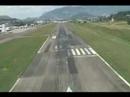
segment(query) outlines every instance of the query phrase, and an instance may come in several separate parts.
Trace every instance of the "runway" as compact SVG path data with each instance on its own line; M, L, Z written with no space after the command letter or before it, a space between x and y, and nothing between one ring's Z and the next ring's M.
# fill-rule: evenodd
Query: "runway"
M28 67L26 71L23 74L17 81L10 91L11 92L125 92L130 91L130 87L122 80L107 66L105 62L100 59L97 55L94 49L86 43L80 38L74 34L67 28L65 24L59 24L58 23L56 32L53 33L53 35L50 35L47 40L45 44L44 42L42 47L35 57L33 61ZM56 37L56 39L51 38L54 34Z

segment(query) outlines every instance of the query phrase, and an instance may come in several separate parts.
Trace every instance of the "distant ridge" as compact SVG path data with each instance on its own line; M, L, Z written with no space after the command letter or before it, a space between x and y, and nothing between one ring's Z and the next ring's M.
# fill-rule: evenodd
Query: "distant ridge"
M49 12L47 12L43 14L38 18L41 20L55 20L66 19L64 20L68 19L72 19L77 18L82 19L89 18L93 17L92 18L97 16L101 16L108 15L119 12L120 11L126 11L130 10L130 6L68 6L70 7L66 7L58 8Z

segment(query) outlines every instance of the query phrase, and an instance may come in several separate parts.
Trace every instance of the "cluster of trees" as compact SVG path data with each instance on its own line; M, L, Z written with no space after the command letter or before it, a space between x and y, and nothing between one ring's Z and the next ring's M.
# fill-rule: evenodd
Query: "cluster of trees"
M119 12L115 14L113 14L107 17L105 16L99 16L97 22L99 21L100 22L108 22L112 20L113 18L115 22L116 21L127 21L127 22L130 26L130 11L122 11L120 12Z
M126 20L127 21L129 19L130 11L121 11L123 12L119 12L116 14L110 16L112 17L116 20L118 21L119 20Z
M109 17L112 18L114 18L115 21L120 21L124 20L122 21L127 21L128 24L130 24L130 11L123 11L121 12L116 13L118 14L113 14Z
M33 24L31 23L35 23L35 20L33 19L26 19L22 20L16 19L12 19L14 20L10 20L10 24L16 26L22 26L27 24L28 25Z

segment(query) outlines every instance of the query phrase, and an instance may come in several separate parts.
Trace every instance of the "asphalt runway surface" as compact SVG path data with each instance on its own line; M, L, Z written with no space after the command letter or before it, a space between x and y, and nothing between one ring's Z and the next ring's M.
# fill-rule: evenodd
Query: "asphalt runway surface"
M21 77L20 77L12 88L11 92L68 92L119 92L125 92L130 91L130 87L123 82L103 61L96 55L92 48L81 39L70 31L67 28L65 24L59 24L56 29L58 29L52 34L56 35L56 39L52 39L52 35L49 36L49 37L44 45L40 50L35 57L33 61L28 67Z

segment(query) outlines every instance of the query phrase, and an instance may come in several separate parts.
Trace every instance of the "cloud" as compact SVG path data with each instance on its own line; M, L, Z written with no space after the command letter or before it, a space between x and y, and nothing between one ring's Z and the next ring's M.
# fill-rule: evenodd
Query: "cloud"
M31 17L37 17L48 11L58 8L62 7L64 6L0 6L0 15L8 15L12 17L19 18L24 19L22 18Z

